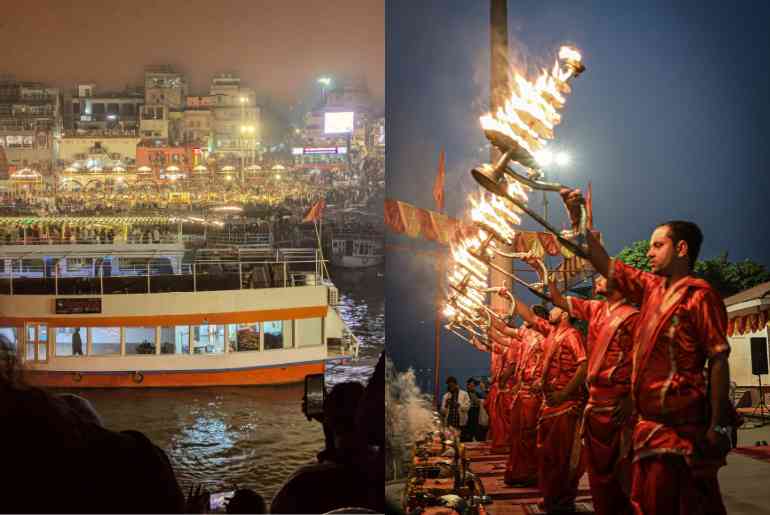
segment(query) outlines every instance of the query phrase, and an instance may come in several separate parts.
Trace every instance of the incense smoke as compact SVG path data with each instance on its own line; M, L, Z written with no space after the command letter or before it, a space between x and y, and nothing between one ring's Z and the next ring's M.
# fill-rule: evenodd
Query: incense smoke
M386 435L386 480L397 479L406 475L407 468L415 441L418 436L436 429L433 406L429 396L421 392L415 381L415 374L412 368L400 374L395 368L389 357L386 361L386 382L385 413Z

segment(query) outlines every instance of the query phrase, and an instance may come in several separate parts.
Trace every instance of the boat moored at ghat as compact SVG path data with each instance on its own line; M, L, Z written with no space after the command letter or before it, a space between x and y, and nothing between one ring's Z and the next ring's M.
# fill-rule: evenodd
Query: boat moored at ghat
M329 279L321 254L315 249L285 249L262 246L190 252L181 237L175 239L93 242L79 240L65 243L41 241L33 245L7 240L0 242L0 334L20 360L25 379L33 385L70 388L157 387L282 384L302 381L305 375L323 372L328 361L355 358L359 346L337 311L338 292Z

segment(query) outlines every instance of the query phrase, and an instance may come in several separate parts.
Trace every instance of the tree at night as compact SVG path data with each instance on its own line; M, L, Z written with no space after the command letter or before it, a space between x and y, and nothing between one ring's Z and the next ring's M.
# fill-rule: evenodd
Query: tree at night
M770 280L770 273L765 266L749 259L742 261L734 262L728 261L728 252L723 252L720 256L710 259L697 261L695 267L695 275L706 280L725 298ZM621 250L615 258L638 269L650 272L651 268L647 255L649 248L649 241L637 241Z

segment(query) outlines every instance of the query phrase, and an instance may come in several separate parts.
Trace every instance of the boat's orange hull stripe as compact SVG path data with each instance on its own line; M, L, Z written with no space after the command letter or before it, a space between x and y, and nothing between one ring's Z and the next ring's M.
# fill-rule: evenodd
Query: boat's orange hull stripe
M63 316L41 317L0 317L0 326L23 326L25 322L33 322L44 323L56 327L113 327L124 326L133 327L187 325L193 325L206 323L211 324L244 323L262 321L273 321L314 318L322 318L327 315L328 306L312 306L304 307L267 310L169 315L111 316Z
M325 365L324 361L269 367L219 371L191 371L163 373L159 372L141 372L141 379L133 372L95 373L84 373L25 370L23 374L25 381L36 386L54 388L137 388L158 387L162 388L255 385L268 385L285 384L302 382L307 374L324 373Z

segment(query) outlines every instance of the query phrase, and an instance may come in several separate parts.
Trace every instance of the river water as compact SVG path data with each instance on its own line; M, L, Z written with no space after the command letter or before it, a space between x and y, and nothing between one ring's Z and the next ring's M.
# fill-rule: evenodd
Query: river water
M319 423L307 420L301 411L302 384L281 386L135 390L92 390L72 391L91 401L111 430L137 429L143 432L156 444L167 452L184 492L193 484L202 484L212 492L232 490L238 487L252 488L269 501L283 482L297 467L310 461L323 446L323 432ZM366 383L384 346L384 295L383 266L360 271L336 269L330 272L340 294L340 314L361 343L359 359L351 364L327 366L327 385L350 380Z

